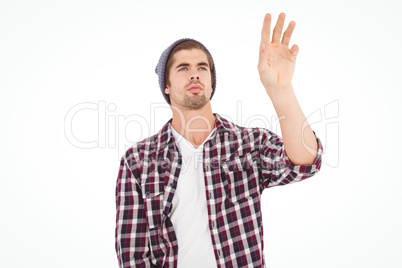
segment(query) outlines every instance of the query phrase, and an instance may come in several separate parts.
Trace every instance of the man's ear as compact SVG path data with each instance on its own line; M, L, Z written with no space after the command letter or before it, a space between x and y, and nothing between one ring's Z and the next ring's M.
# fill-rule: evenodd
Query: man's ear
M165 90L165 94L170 94L170 90L169 87L166 87Z

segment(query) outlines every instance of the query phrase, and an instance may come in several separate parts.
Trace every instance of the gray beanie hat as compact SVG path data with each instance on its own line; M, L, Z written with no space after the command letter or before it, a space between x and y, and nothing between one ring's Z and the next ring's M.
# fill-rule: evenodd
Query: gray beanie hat
M166 77L165 78L166 69L166 65L170 54L173 49L179 44L185 41L193 41L199 44L203 47L205 48L211 58L213 63L213 67L211 71L211 73L215 79L214 80L212 86L211 100L214 94L216 85L216 78L215 65L211 54L208 50L203 44L196 40L188 38L184 38L176 41L167 48L161 55L158 63L156 67L155 72L158 76L159 78L159 85L162 93L166 101L170 104L170 100L168 94L165 93Z

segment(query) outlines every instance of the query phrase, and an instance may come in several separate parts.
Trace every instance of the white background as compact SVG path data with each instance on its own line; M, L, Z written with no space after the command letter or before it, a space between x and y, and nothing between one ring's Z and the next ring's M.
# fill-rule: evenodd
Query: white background
M206 45L214 57L217 71L217 90L212 102L213 110L242 125L265 126L280 134L279 126L274 123L275 111L259 80L257 66L260 32L265 12L272 13L274 21L282 10L287 14L286 25L293 19L297 23L291 42L300 46L293 83L296 94L306 116L314 115L310 123L326 147L322 169L316 176L301 183L268 189L262 196L264 224L264 250L268 267L276 268L305 267L402 267L400 255L402 248L402 206L400 160L401 143L400 116L401 31L400 8L397 1L344 0L336 1L236 1L99 1L0 1L0 217L0 267L118 267L114 247L115 208L115 185L121 156L127 146L156 132L172 116L160 94L154 69L161 52L176 39L186 37L198 39ZM91 107L98 110L81 110L72 115L75 107ZM68 137L73 132L75 139Z

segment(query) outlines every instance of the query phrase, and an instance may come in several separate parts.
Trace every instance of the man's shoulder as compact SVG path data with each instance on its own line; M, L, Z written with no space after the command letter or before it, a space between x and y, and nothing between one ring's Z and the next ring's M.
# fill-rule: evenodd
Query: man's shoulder
M158 139L159 133L155 134L135 143L129 148L126 151L123 157L127 159L132 158L136 159L145 153L147 155L151 153L156 150L158 143Z
M249 138L253 137L254 139L257 138L263 139L268 137L277 136L275 133L266 128L262 127L258 127L242 126L222 117L221 118L223 123L226 128L227 129L232 131L236 136L244 138Z

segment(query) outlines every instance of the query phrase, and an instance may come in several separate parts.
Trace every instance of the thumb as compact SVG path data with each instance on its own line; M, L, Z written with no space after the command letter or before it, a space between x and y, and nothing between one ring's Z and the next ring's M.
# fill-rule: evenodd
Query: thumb
M297 46L296 44L292 46L290 50L293 56L297 56L297 55L299 51L299 49L298 44Z
M268 62L267 64L268 58L268 44L265 43L261 43L260 48L259 58L258 67L259 71L262 72L267 71L268 67Z

